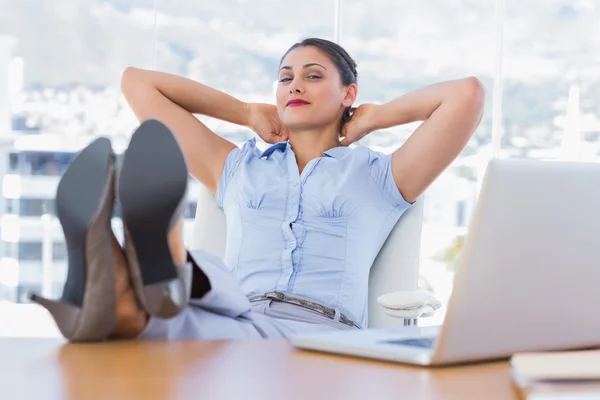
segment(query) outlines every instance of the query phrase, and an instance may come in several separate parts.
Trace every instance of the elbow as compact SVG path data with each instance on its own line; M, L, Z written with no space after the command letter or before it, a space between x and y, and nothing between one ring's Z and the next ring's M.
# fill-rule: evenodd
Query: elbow
M132 87L139 83L141 70L134 67L129 66L125 68L122 74L120 84L122 93L126 96L130 91Z
M472 120L473 124L469 137L472 135L479 124L482 120L486 93L485 88L481 81L475 77L469 77L464 79L464 89L462 89L464 96L464 102L466 109L466 115L471 116L470 120Z
M465 116L472 116L472 119L476 121L478 125L482 117L485 99L485 88L481 81L477 78L472 76L462 79L457 82L458 85L454 93L456 101L460 103L460 107L464 110Z
M465 78L462 83L461 91L467 100L474 106L482 109L485 97L485 88L482 82L478 78L471 76L472 77Z

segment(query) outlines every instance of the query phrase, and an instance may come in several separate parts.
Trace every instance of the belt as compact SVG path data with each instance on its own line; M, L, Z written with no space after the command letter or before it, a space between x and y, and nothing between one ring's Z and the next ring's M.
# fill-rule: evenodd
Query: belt
M354 321L343 314L338 312L336 309L324 306L318 303L305 299L290 296L280 292L269 292L264 295L255 296L250 298L249 301L253 302L265 300L274 300L299 306L311 310L327 317L333 320L335 320L336 315L339 315L339 322L343 323L343 324L361 329L361 327Z

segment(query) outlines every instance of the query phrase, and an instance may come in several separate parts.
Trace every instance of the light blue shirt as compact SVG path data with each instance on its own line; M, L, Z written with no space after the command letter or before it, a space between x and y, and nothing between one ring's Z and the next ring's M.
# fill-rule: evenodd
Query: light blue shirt
M260 295L270 291L279 291L306 297L327 306L336 308L362 326L367 326L369 270L380 249L403 212L412 205L403 199L394 181L391 168L391 156L362 147L336 147L325 152L322 157L311 160L300 175L294 152L288 142L276 143L263 152L257 148L255 139L251 139L228 155L216 195L217 203L224 211L227 223L226 253L223 259L240 283L246 296Z

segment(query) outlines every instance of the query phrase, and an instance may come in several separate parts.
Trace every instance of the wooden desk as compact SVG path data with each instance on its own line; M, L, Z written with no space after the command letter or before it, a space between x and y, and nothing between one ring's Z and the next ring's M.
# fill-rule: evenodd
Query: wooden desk
M440 369L430 369L294 350L285 341L253 341L213 342L205 341L141 342L130 341L95 344L65 344L62 340L46 339L20 339L2 338L0 342L0 399L88 400L137 399L217 399L221 400L238 399L280 400L297 399L360 399L364 400L405 399L461 399L509 400L518 398L511 384L507 362Z

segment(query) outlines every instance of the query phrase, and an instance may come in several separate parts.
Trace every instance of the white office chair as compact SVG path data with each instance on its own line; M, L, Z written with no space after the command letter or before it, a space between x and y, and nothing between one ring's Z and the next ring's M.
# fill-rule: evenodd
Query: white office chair
M369 282L369 327L385 327L398 325L399 318L388 315L388 309L377 303L378 298L382 295L394 292L402 297L402 302L416 304L423 298L423 292L417 292L418 286L420 247L423 212L423 200L419 199L414 206L403 215L393 230L372 266ZM226 223L222 210L218 208L214 197L204 186L200 185L197 208L190 245L191 249L198 248L207 250L223 258L225 251ZM405 325L411 325L416 323L416 318L399 316ZM409 311L413 316L418 307L413 305ZM396 315L402 314L402 310L396 310Z

